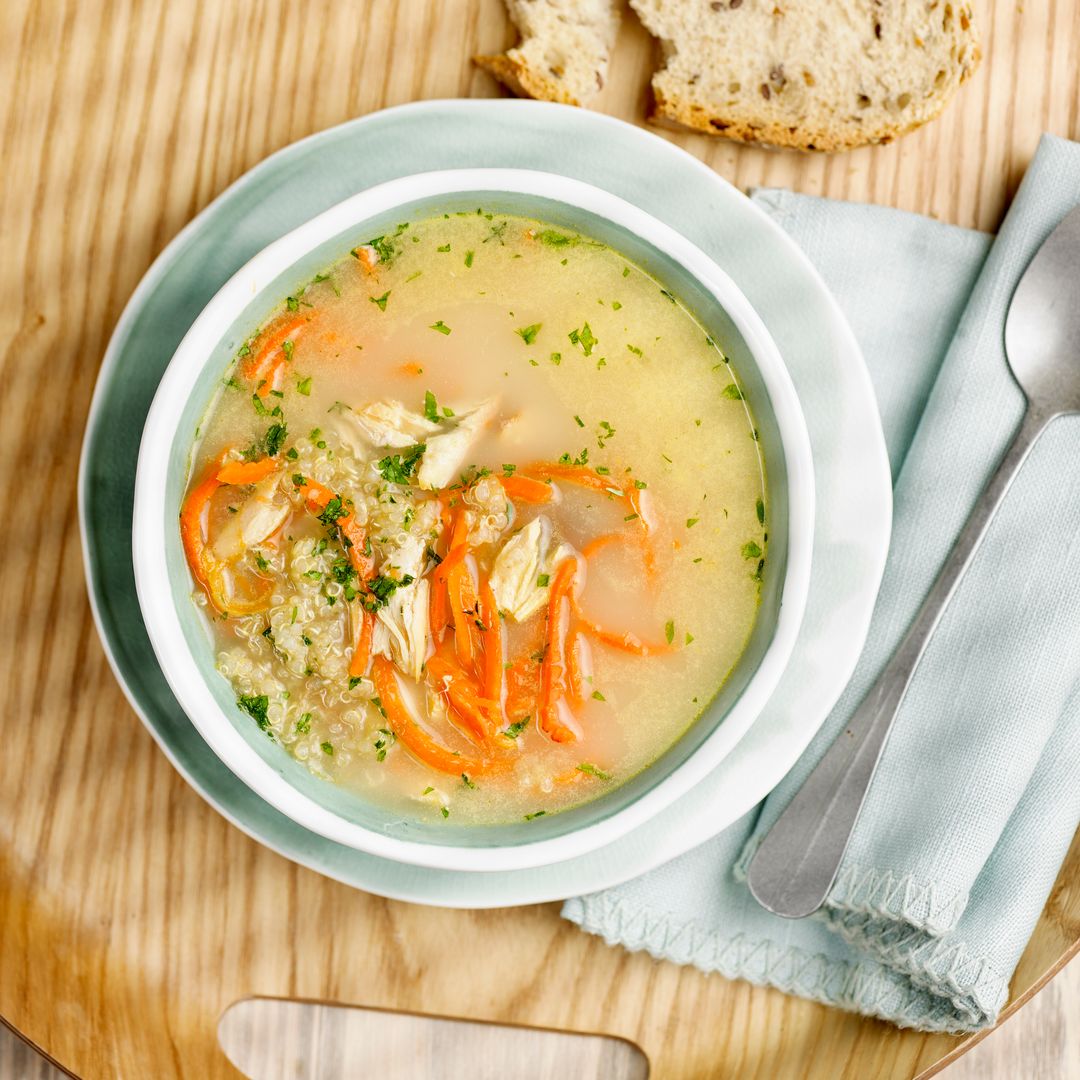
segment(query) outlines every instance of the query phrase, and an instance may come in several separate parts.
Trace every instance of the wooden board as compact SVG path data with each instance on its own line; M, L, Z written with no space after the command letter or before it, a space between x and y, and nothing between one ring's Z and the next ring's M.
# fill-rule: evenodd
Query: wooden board
M0 237L0 310L5 331L0 363L0 509L11 524L0 566L0 698L5 736L0 797L0 1014L66 1066L85 1076L230 1076L215 1042L215 1023L226 1006L249 993L296 996L621 1035L640 1043L663 1078L718 1076L908 1077L934 1068L966 1045L955 1039L904 1032L788 997L612 949L558 920L556 905L487 913L437 911L367 896L300 869L245 838L184 785L125 704L95 637L82 582L74 498L79 440L97 368L120 308L162 245L224 186L275 148L347 118L410 99L497 94L499 89L468 60L513 40L498 0L306 0L6 0L0 7ZM895 205L968 226L994 228L1042 130L1080 134L1080 0L988 1L980 5L987 62L941 121L891 146L829 158L771 154L692 136L669 135L737 184L783 184L810 192ZM1080 843L1075 845L1013 983L1015 1006L1080 943ZM628 17L600 108L633 121L643 118L653 45Z

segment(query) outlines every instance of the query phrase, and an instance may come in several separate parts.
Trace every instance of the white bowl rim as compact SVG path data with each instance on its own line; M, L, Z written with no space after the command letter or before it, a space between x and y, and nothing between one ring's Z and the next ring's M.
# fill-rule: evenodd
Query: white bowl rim
M803 617L810 583L815 499L811 445L800 402L778 349L759 316L737 286L711 258L679 232L625 200L591 184L540 170L505 168L442 169L395 178L364 190L330 207L259 251L218 290L185 334L168 365L147 414L138 456L132 523L133 566L139 603L154 652L173 693L205 742L244 784L294 822L328 839L376 856L419 866L477 872L535 868L584 855L614 841L667 806L716 767L759 715L788 663ZM601 820L556 837L508 845L473 847L398 839L344 819L297 790L253 750L215 700L189 651L171 595L165 561L165 485L158 479L167 473L169 452L187 400L222 336L253 296L309 251L354 225L413 201L468 192L524 194L564 203L627 229L680 263L719 304L732 320L755 360L775 415L787 471L788 515L787 562L774 634L747 686L718 725L683 763L633 802Z

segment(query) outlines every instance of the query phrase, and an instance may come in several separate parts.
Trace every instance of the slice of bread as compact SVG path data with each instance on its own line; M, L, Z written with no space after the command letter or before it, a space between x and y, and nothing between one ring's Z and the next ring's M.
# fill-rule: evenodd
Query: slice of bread
M521 43L504 54L475 57L475 62L517 93L540 99L575 105L585 104L602 88L606 79L610 54L618 30L620 14L618 5L611 0L506 0L509 15L521 34Z
M970 5L960 0L647 0L629 0L648 31L661 41L665 64L653 77L654 109L652 119L745 142L828 151L886 142L936 117L961 83L974 71L980 56Z

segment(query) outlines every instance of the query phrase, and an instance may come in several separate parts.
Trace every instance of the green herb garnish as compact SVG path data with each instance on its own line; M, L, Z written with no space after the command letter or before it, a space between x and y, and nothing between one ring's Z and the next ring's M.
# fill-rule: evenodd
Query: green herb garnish
M426 444L418 444L408 449L402 454L389 455L378 462L377 467L383 478L389 482L402 485L408 485L426 448Z

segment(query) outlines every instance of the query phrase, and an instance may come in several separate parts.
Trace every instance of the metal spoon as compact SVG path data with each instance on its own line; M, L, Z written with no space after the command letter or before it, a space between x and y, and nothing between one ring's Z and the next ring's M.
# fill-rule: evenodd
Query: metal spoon
M834 882L892 724L925 649L1006 492L1039 437L1056 416L1080 411L1080 206L1069 213L1040 247L1015 289L1005 324L1005 349L1012 372L1027 398L1027 407L1020 428L976 504L900 646L846 726L769 831L749 865L748 882L752 894L765 908L785 917L803 917L816 911L825 901Z

